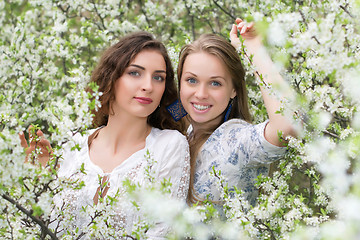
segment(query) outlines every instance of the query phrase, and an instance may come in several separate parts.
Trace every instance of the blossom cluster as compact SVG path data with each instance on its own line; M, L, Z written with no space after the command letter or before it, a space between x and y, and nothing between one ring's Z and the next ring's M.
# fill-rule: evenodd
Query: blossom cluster
M272 165L270 176L259 176L257 182L260 192L257 205L251 206L242 195L241 189L229 190L226 185L226 177L214 171L222 193L227 221L223 221L210 202L190 207L173 199L161 197L167 201L160 206L156 199L166 191L147 186L134 191L132 197L144 208L147 218L139 220L133 233L116 233L109 224L104 224L112 214L116 199L106 199L96 207L84 209L83 214L91 219L91 223L81 231L98 238L118 237L128 234L134 239L144 238L143 232L154 220L165 222L173 228L168 239L180 239L187 236L196 239L208 239L213 236L221 236L226 239L357 239L360 235L360 161L360 105L360 53L360 0L300 1L250 1L214 0L187 1L170 0L120 1L106 0L100 1L15 0L0 2L0 142L0 237L11 239L71 239L83 237L74 224L70 207L64 206L56 211L58 222L72 230L58 236L54 227L54 198L71 189L81 188L85 183L57 178L56 168L61 158L62 147L75 134L91 127L93 110L98 109L100 92L92 85L93 93L86 92L91 73L102 51L122 36L133 31L144 30L150 32L167 46L175 68L180 47L204 33L214 32L227 38L231 25L237 17L256 22L258 31L263 37L266 48L282 74L296 92L294 98L284 102L279 111L301 125L302 132L298 138L289 139L287 157ZM40 127L52 144L54 152L47 168L42 168L37 162L38 151L31 158L34 164L24 164L25 155L18 136L18 132L26 131L30 125ZM246 80L253 121L257 123L267 118L250 56L246 55L246 48L239 52L247 71ZM274 93L284 91L273 86Z

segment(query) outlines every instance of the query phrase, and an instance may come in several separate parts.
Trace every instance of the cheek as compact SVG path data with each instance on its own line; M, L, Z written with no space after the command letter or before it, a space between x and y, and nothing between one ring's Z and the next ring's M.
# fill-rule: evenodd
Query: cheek
M184 98L190 96L192 91L193 91L192 88L188 87L186 83L182 83L184 84L181 84L180 89L180 95L181 99L182 97Z
M128 92L133 90L134 86L129 80L125 77L124 77L120 79L115 83L115 87L116 91L121 92Z
M228 95L228 92L219 92L213 95L213 96L217 101L218 103L222 105L226 105L226 107L231 97L229 93Z
M158 86L157 91L158 94L157 95L159 99L161 99L165 91L165 84L161 84L163 85Z
M180 88L179 94L180 98L180 100L183 106L186 105L186 101L185 90L184 92L185 89L184 88Z
M181 87L180 90L179 94L180 96L180 100L183 102L185 102L186 99L188 94L187 91L186 87Z
M121 81L119 81L115 83L114 90L114 96L117 97L119 95L121 95L121 92L124 87L120 82Z
M161 99L164 94L165 92L165 85L160 92L160 97Z
M180 89L180 99L181 103L185 110L185 111L190 112L191 110L191 98L192 94L189 88L184 87Z

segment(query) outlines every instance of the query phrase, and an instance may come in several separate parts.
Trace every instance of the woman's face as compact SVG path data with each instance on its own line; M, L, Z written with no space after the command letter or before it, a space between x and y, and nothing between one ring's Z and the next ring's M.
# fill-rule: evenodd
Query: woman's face
M216 121L221 122L222 118L221 114L225 111L231 98L235 98L236 94L232 84L231 77L224 65L216 56L203 52L189 54L184 62L182 74L180 81L180 95L181 101L185 109L195 123L207 123Z
M133 117L147 118L159 105L165 89L166 73L166 66L164 58L159 51L150 49L148 50L144 50L137 54L134 59L125 70L122 76L115 82L115 100L112 104L112 108L114 111L115 115L119 115L123 116L127 115Z

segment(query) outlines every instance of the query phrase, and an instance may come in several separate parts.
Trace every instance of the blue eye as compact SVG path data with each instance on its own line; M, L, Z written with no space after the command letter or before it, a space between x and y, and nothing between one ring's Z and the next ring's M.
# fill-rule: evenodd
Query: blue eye
M212 81L211 84L213 86L221 86L221 83L220 83L216 81Z
M154 76L153 79L155 79L157 81L162 81L166 79L164 77L159 75L160 76Z
M198 81L196 79L192 78L188 78L186 81L191 84L194 84Z
M128 74L132 76L138 76L141 74L139 72L135 71L130 71Z

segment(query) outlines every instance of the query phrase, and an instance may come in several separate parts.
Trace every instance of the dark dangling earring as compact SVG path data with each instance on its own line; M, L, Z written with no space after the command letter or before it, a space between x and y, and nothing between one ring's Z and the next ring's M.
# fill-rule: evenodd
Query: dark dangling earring
M230 100L225 114L224 121L225 122L229 119L230 113L232 109L233 101L235 99L231 98Z
M176 100L176 101L172 103L172 104L167 107L166 106L167 111L168 111L175 121L178 121L186 115L187 115L187 113L182 105L180 100Z

